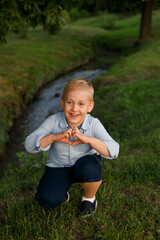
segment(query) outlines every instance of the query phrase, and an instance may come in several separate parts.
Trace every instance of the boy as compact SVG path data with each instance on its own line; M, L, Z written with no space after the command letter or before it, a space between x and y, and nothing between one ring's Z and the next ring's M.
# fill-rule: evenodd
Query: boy
M93 98L94 92L92 84L83 78L77 78L68 82L64 88L61 100L61 103L63 111L53 115L43 122L41 126L26 138L25 145L27 151L32 153L40 151L45 151L49 150L49 159L46 164L45 172L39 183L35 199L44 207L52 210L66 200L69 201L69 195L68 190L71 185L76 182L80 183L83 190L83 194L81 206L81 215L89 215L95 212L97 205L97 201L95 197L96 193L102 181L101 156L112 159L117 157L119 152L119 144L112 139L98 119L93 117L89 114L92 110L94 106Z

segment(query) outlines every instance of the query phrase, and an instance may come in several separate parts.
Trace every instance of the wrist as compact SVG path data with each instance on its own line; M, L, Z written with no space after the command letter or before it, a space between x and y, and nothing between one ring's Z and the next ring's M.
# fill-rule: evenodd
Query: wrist
M87 140L89 142L86 142L92 146L93 142L94 142L94 138L93 137L89 137L88 135Z
M56 139L54 134L51 134L50 137L50 142L53 143L54 143Z

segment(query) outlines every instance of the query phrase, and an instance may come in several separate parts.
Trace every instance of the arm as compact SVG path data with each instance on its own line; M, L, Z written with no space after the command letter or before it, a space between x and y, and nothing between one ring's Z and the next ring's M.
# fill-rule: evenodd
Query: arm
M111 157L106 145L102 140L96 138L90 137L89 136L88 142L92 148L93 148L102 155L106 156L107 157Z
M54 115L52 115L46 120L42 123L40 127L27 137L25 141L25 147L28 152L32 153L36 153L40 151L48 151L52 143L53 143L56 141L63 142L68 144L71 145L71 143L67 138L71 136L71 129L67 129L67 130L61 133L55 134L53 134L56 123L56 120Z
M75 145L79 143L86 143L88 144L98 152L106 158L112 159L117 157L119 153L119 144L115 141L112 138L107 132L104 127L99 120L97 120L94 125L92 129L93 129L93 137L86 136L86 135L81 133L79 130L75 128L73 131L74 131L74 137L77 137L77 141L73 142L73 145Z
M39 143L41 148L45 148L52 144L55 140L55 135L51 134L47 134L49 135L46 135L39 140Z
M73 134L74 138L77 137L77 140L72 143L72 145L75 145L83 143L87 144L91 144L89 145L96 150L96 151L105 156L109 156L110 158L110 154L107 148L105 143L101 140L96 138L87 136L81 133L78 128L74 128L76 129L73 129Z
M111 154L108 156L104 154L104 155L102 154L104 158L110 159L117 158L119 153L119 145L108 133L102 124L98 119L96 119L93 130L94 134L94 137L98 139L99 139L104 142L106 147L107 147L108 151Z
M39 143L40 141L44 136L52 134L54 130L55 120L55 119L54 115L48 118L41 124L39 128L38 128L32 133L28 136L27 137L25 141L25 147L28 152L32 153L36 153L43 150L44 151L50 150L49 149L51 145L46 145L46 148L42 149L39 147L41 147Z
M41 138L39 142L41 148L45 148L52 144L53 143L57 141L62 142L64 142L70 145L72 144L67 138L71 137L72 130L71 128L61 133L55 134L49 134Z

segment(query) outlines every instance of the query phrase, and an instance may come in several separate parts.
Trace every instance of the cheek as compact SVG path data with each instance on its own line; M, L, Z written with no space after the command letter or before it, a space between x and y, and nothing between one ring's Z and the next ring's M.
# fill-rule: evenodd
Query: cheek
M66 112L69 108L69 106L68 105L64 105L64 108Z
M83 109L82 113L83 111L83 114L87 114L88 110L88 108L84 108L86 109Z

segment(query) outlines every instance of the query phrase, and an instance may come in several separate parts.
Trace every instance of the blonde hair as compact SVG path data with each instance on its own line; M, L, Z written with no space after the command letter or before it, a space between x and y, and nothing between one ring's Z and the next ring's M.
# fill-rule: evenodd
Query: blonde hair
M67 93L69 90L73 90L77 89L88 90L90 93L90 100L92 103L94 94L94 89L91 83L83 78L75 78L77 79L73 79L68 82L65 86L63 90L62 99L65 100Z

